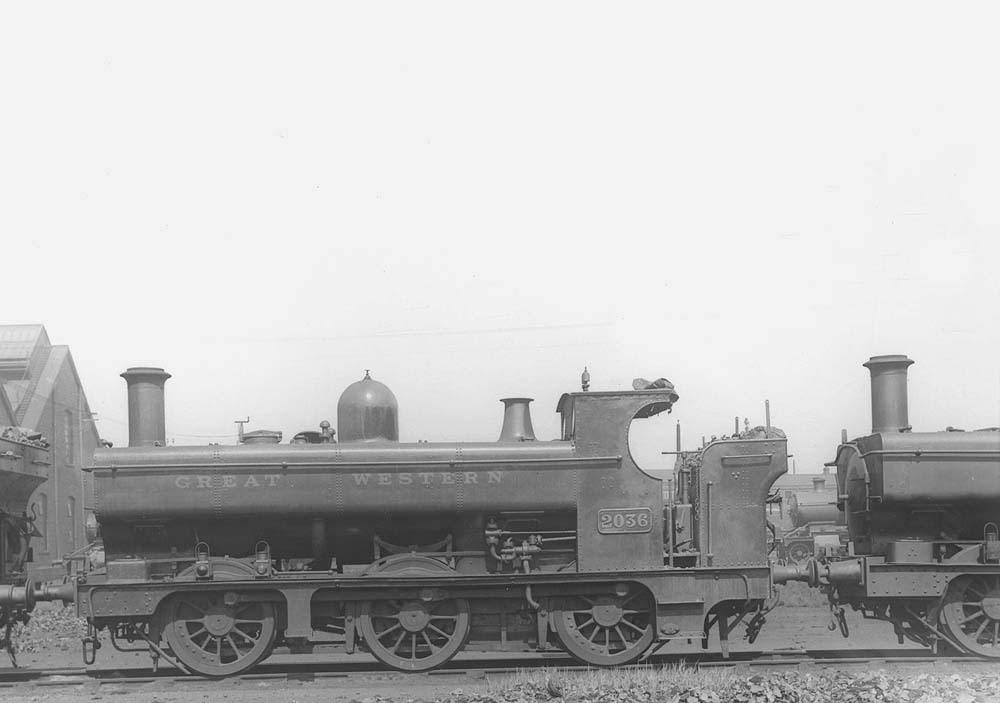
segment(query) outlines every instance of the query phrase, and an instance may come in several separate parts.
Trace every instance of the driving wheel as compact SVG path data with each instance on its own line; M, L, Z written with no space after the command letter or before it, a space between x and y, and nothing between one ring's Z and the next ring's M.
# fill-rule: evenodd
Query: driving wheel
M221 592L179 594L173 597L168 605L164 636L174 654L190 671L209 677L228 676L241 673L251 668L268 654L275 636L274 608L270 603L252 602L227 605Z
M229 676L245 672L270 655L273 650L276 634L274 605L268 603L240 602L238 597L233 605L227 605L224 592L176 593L164 603L164 638L178 660L194 673L209 677ZM249 564L227 559L218 559L213 562L213 581L253 580L254 572ZM179 574L178 582L194 579L196 570L192 567Z
M427 600L411 598L407 599L385 599L363 602L360 607L359 628L367 647L376 658L394 668L405 671L423 671L435 668L449 661L464 645L470 631L469 601L462 599ZM365 573L374 576L400 578L439 575L453 573L452 569L440 560L421 555L397 554L373 564Z
M949 586L941 616L949 632L960 646L970 653L989 658L1000 659L1000 575L970 575L956 578Z
M652 597L643 590L623 597L614 596L570 597L564 601L559 611L554 613L554 623L556 631L565 649L576 658L586 663L598 666L613 666L626 664L635 660L652 644L655 634L655 618Z
M422 671L432 669L449 661L463 646L470 629L469 607L467 601L461 598L429 602L414 600L385 600L369 601L362 604L360 615L360 630L371 653L381 661L394 668L406 671Z

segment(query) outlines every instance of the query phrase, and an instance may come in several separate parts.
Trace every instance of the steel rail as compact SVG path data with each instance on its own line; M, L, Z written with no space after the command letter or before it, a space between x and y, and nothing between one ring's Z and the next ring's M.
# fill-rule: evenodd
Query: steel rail
M479 678L508 675L532 669L553 668L569 673L600 669L579 663L560 651L500 660L453 661L440 668L423 673L393 672L377 661L321 663L280 663L264 664L247 673L223 679L213 679L184 675L173 669L103 669L92 667L52 669L0 669L0 688L11 688L19 685L45 687L92 685L133 685L159 682L170 683L218 685L225 682L276 681L315 681L376 676L383 680L388 677L404 682L414 677L471 676ZM996 666L997 661L964 655L932 655L920 649L860 650L808 650L796 649L749 652L733 652L727 660L718 653L658 653L641 662L617 668L626 669L657 669L675 666L689 666L695 668L784 668L804 666L833 666L949 664Z

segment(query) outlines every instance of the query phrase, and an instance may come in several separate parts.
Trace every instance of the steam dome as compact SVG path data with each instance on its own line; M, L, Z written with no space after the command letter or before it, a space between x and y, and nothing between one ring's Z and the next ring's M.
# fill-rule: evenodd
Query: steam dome
M365 378L346 387L339 400L337 408L337 432L340 442L375 441L398 441L398 403L393 393L386 385L371 378L366 369Z

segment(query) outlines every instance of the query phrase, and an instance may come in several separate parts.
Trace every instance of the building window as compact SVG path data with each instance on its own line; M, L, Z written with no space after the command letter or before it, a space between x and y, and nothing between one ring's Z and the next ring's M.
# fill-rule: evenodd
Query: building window
M70 524L70 539L69 552L75 550L77 545L77 533L78 529L76 511L76 500L73 496L69 497L67 502L68 512L68 517Z
M67 465L72 465L75 461L75 435L73 418L73 414L71 410L66 410L64 414L64 441L65 453Z
M44 493L40 493L38 497L39 512L35 523L39 530L42 534L41 539L41 543L42 551L47 553L49 550L49 541L48 536L49 532L48 523L48 496Z

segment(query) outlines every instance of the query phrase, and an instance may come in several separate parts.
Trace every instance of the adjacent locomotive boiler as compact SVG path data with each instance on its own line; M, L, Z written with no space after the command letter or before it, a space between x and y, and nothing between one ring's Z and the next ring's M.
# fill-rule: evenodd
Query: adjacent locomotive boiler
M874 356L865 365L871 372L873 433L839 445L836 458L839 504L849 529L852 558L814 562L791 577L826 587L833 603L849 605L868 617L891 621L900 640L908 638L936 649L942 642L980 656L1000 659L1000 427L973 431L912 432L908 419L907 368L914 362L904 355Z
M395 669L418 671L440 666L461 650L523 651L562 648L586 663L610 665L632 662L652 646L674 639L705 638L716 624L724 647L734 622L750 614L756 632L771 596L764 505L772 482L786 470L785 438L770 435L713 442L700 451L696 468L679 474L666 502L661 481L639 469L628 450L630 423L671 410L679 395L663 379L635 390L567 392L558 402L562 435L552 442L535 439L527 398L505 398L503 427L498 442L399 443L395 396L368 375L340 398L336 434L328 422L281 445L279 432L257 432L236 446L163 447L163 369L128 370L131 447L98 450L92 470L107 565L77 579L77 609L93 628L85 641L85 659L94 660L97 630L108 629L114 642L139 641L184 670L214 677L248 670L282 644L297 653L323 643L350 652L365 650Z

